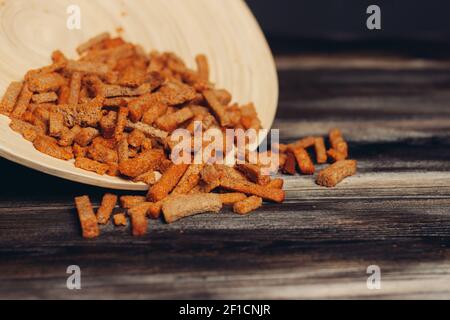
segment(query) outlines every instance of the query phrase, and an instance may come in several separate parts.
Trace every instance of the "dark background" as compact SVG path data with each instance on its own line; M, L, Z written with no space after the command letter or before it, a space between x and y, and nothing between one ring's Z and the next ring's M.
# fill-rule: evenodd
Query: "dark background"
M293 51L328 50L382 49L388 51L403 51L420 55L446 55L450 50L450 0L374 0L370 1L362 0L247 0L248 4L260 23L275 53L284 53ZM382 17L382 30L367 30L366 25L367 16L366 11L368 6L373 4L380 5Z

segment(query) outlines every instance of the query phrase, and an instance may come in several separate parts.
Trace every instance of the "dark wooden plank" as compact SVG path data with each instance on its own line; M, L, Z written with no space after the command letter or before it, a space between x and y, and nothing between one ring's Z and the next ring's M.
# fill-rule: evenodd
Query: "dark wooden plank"
M93 242L80 239L78 223L72 206L30 204L21 208L2 209L2 228L0 234L0 253L2 260L0 267L0 296L11 298L94 298L100 296L114 298L248 298L365 297L446 297L449 293L442 281L449 279L450 237L450 198L407 199L400 197L389 199L370 198L353 200L350 194L326 199L300 197L290 200L285 205L270 205L247 218L225 213L218 219L216 215L205 215L183 220L173 225L166 225L158 221L151 221L149 237L140 239L132 238L128 229L118 230L110 226L102 228L102 236ZM382 281L386 289L381 292L368 291L365 285L365 269L372 264L379 265L386 276ZM83 291L70 293L65 287L65 270L71 263L82 267ZM425 282L428 286L424 292L422 287Z
M302 198L294 199L282 205L276 204L268 204L254 214L243 217L231 213L231 210L225 210L220 216L209 214L193 217L170 225L155 221L150 222L150 236L142 238L132 238L128 229L114 228L111 224L101 228L103 236L93 241L87 241L79 238L79 226L73 206L61 207L51 207L33 206L20 208L2 209L1 248L21 247L25 244L38 244L44 246L52 245L64 247L68 242L75 245L100 246L106 244L128 245L132 243L152 243L157 235L184 233L178 237L185 238L185 233L198 232L212 234L216 231L236 232L236 240L225 239L225 241L241 241L240 237L247 233L249 238L269 240L272 235L282 231L276 238L282 240L322 240L326 241L373 240L434 236L445 237L450 236L450 196L445 197L421 199L400 197L384 199L371 197L360 199L348 196L340 196L320 199L314 198ZM250 232L253 230L260 230L261 234ZM208 244L209 238L204 239Z
M55 224L45 235L32 235L29 245L25 246L9 243L0 250L2 256L0 293L4 297L46 298L51 297L96 297L187 298L234 298L301 298L310 295L322 297L344 297L367 296L404 297L408 295L438 296L448 294L450 290L441 283L449 279L449 217L444 211L449 209L449 202L414 201L414 206L407 200L397 203L373 201L370 206L365 202L329 202L327 207L319 209L314 201L303 205L296 204L278 208L281 212L266 211L247 218L225 215L222 220L208 215L184 221L177 225L169 226L153 223L151 237L144 239L133 239L129 234L107 229L98 241L76 240L76 222L56 211L50 217ZM83 291L70 293L65 287L65 270L71 263L82 267ZM366 269L371 264L380 265L383 275L384 292L373 292L365 289ZM43 227L38 219L30 219L36 226L25 225L25 229L18 227L10 232L21 238L29 230ZM392 208L389 216L385 215L387 207ZM336 286L333 293L328 287ZM422 288L423 283L429 284L427 288ZM355 286L356 291L348 290Z
M1 277L2 284L1 293L3 298L125 298L189 298L196 299L219 298L326 298L385 297L390 298L423 297L445 298L450 294L448 284L450 278L448 239L423 238L415 241L411 240L354 241L347 243L328 241L262 240L258 237L250 236L245 240L224 242L224 237L237 236L233 233L218 231L207 243L204 239L212 234L192 233L181 236L171 234L164 238L158 235L152 245L136 243L132 246L85 246L45 248L15 248L9 252L1 252L5 256L4 269L16 270ZM67 265L78 264L82 272L82 291L69 291L65 286ZM379 265L382 272L382 291L372 291L366 288L366 270L369 265ZM23 267L17 268L19 262Z
M219 218L215 215L201 215L168 226L161 221L151 221L149 235L143 238L133 238L128 228L102 227L101 237L92 241L82 240L72 201L75 195L90 194L96 206L106 190L77 184L32 171L0 159L3 182L0 187L0 298L323 298L450 298L450 264L450 112L449 99L450 77L446 65L410 63L399 69L388 67L382 69L346 67L309 68L290 62L289 68L280 68L281 99L275 127L280 127L283 141L291 141L306 135L323 135L332 127L341 127L349 141L351 156L359 161L359 173L332 190L316 186L313 177L286 177L287 202L282 205L268 204L252 216L240 217L225 211ZM69 291L65 286L67 265L78 264L82 270L82 291ZM382 290L373 291L366 288L366 268L374 263L382 269Z

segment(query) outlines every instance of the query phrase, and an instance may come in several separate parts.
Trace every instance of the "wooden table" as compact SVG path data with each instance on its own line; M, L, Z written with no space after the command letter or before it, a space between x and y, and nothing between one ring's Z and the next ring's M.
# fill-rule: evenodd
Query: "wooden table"
M280 107L275 126L281 129L282 140L289 141L308 135L324 135L331 127L341 127L349 141L351 156L359 161L359 173L332 190L316 187L312 177L288 177L286 182L287 202L281 205L268 205L246 218L231 214L197 216L171 225L151 221L149 236L139 239L133 238L129 231L105 227L99 239L92 241L82 240L72 200L75 195L90 194L97 204L105 190L80 185L44 175L1 160L0 213L0 298L185 298L264 299L333 298L450 298L450 66L447 62L401 58L296 56L278 58L281 89ZM80 265L82 289L71 291L66 288L66 268L70 265ZM381 290L369 290L366 284L370 264L381 268Z

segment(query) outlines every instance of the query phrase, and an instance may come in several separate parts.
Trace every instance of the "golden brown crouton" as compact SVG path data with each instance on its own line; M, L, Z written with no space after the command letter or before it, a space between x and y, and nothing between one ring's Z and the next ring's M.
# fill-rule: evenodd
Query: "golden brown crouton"
M294 155L297 161L297 163L300 169L301 173L306 175L310 175L314 174L315 170L314 164L313 163L309 155L306 150L300 147L294 149L290 149L290 150Z
M175 187L183 176L187 169L188 169L189 165L185 164L173 164L162 176L160 180L154 185L150 188L147 196L150 201L157 202L162 200L168 196L169 194Z
M234 204L233 209L234 212L241 215L245 215L261 207L262 205L262 198L256 196L252 196Z
M267 185L270 181L270 176L262 174L261 169L259 166L253 164L247 163L245 164L240 164L236 165L236 169L237 169L241 172L251 181L260 185Z
M116 141L120 141L123 138L124 130L127 124L128 109L124 107L120 107L119 112L117 118L117 123L115 129L114 135L116 139Z
M204 165L191 164L188 168L178 184L172 192L172 194L186 194L190 191L199 183L200 179L200 173L202 170Z
M120 199L121 206L126 209L132 208L132 207L138 205L136 204L140 204L147 201L145 196L121 196Z
M170 132L174 131L178 126L195 116L189 108L184 108L180 110L179 110L174 113L167 115L164 116L158 119L157 118L156 124L159 128L165 131Z
M116 111L111 111L102 117L99 124L100 124L101 133L104 138L110 138L114 137L117 120L118 115Z
M82 73L78 72L74 72L72 75L70 83L70 92L67 103L71 105L75 105L79 103L80 92L81 88Z
M171 197L167 201L163 202L162 209L165 219L167 223L172 223L180 219L198 214L205 213L218 213L222 207L222 203L219 195L215 194L192 194L190 195L179 195Z
M116 226L127 226L127 220L125 214L121 213L117 214L116 213L113 217L114 223Z
M29 88L29 84L25 83L19 96L17 102L13 111L11 114L11 117L20 118L25 112L29 106L33 93Z
M109 164L118 162L118 155L116 150L115 149L111 149L104 145L105 144L97 143L93 143L88 149L88 157L99 162Z
M324 140L322 137L319 137L315 138L315 150L317 162L319 164L323 164L327 162L327 153Z
M112 213L116 205L118 197L115 195L107 193L103 197L101 205L97 211L97 215L96 216L99 224L106 224L109 220Z
M36 75L31 77L28 82L29 88L31 91L40 93L50 91L56 91L62 86L66 83L66 79L61 75L57 73L53 72L51 73L45 73Z
M0 103L0 113L8 114L13 111L15 105L20 94L22 90L23 84L22 82L12 82L8 87Z
M285 191L278 189L270 189L266 187L255 184L250 182L238 181L228 178L221 178L220 186L228 190L257 196L267 200L280 203L284 201L285 197Z
M196 56L197 70L198 74L201 79L205 81L209 81L209 69L208 60L206 56L202 54L200 54Z
M78 168L88 171L94 172L100 175L104 175L109 169L109 167L107 164L103 164L94 160L92 160L88 158L78 157L75 161L75 166Z
M34 139L33 144L36 149L41 152L58 159L65 160L69 160L74 158L73 153L71 147L62 147L58 145L57 140L51 137L40 135Z
M97 45L107 39L110 39L110 35L108 32L104 32L90 39L86 42L78 46L76 50L80 55L91 49L93 47Z
M86 127L88 128L82 128L75 137L74 142L83 147L88 146L98 135L99 137L99 132L97 129L90 127Z
M134 129L128 136L128 141L129 145L135 148L137 148L141 146L143 142L146 138L145 134L141 131L137 129Z
M40 104L45 103L54 102L58 99L58 95L54 92L44 92L46 93L34 94L31 99L33 103Z
M132 228L132 232L133 236L142 236L146 234L148 229L148 221L147 216L148 208L149 207L144 204L139 205L135 206L128 210L128 214L129 214L131 218Z
M329 137L331 145L334 150L340 154L341 154L347 158L348 156L348 146L342 135L341 131L338 129L332 129L331 131L330 129Z
M357 162L353 160L343 160L337 162L318 173L318 176L316 180L317 184L322 186L329 187L334 187L347 177L351 176L356 174L357 166Z
M100 232L98 226L96 217L93 210L92 205L88 196L84 196L80 197L76 197L75 202L78 214L79 219L81 226L84 239L85 238L95 238L99 236Z
M219 194L221 201L223 205L233 205L236 203L246 199L247 198L246 194L242 193L222 193L224 194Z
M37 137L40 133L40 129L35 126L27 122L21 120L15 119L13 119L10 124L10 128L16 132L20 133L26 140L33 142Z
M150 186L151 185L155 184L157 181L157 175L155 171L153 170L152 170L140 175L133 179L134 182L142 182Z
M120 162L119 168L121 173L126 176L133 178L139 177L138 176L156 168L164 156L163 152L160 150L153 150L153 149L140 154L136 158L132 159L125 160Z
M57 112L51 112L49 118L49 135L55 137L60 137L65 127L64 124L64 118L62 114Z
M345 160L346 160L347 156L345 154L338 151L334 149L329 149L327 152L327 154L331 159L334 162Z
M227 114L226 109L220 102L215 94L215 92L211 90L208 90L203 92L203 94L208 103L209 106L217 118L221 125L221 126L225 127L229 125L230 123L230 119L229 119Z

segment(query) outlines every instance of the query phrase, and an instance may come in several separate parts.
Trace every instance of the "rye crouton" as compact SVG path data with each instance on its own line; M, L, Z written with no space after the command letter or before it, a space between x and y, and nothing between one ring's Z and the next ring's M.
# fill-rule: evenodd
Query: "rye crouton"
M58 95L54 92L44 92L46 93L34 94L31 99L33 103L39 104L46 103L54 102L58 100Z
M93 210L92 205L88 196L84 196L75 198L75 203L78 214L79 220L81 225L83 237L89 239L98 237L100 233L98 226L96 217Z
M114 225L117 226L127 226L127 221L126 217L124 213L118 213L120 214L115 214L113 217Z
M314 147L315 145L316 160L318 164L323 164L327 162L327 153L324 140L322 137L316 137L315 140Z
M65 160L69 160L74 158L73 152L71 147L62 147L58 145L57 140L51 137L40 135L34 139L33 144L36 149L41 152L58 159Z
M109 111L107 114L102 117L99 124L100 126L101 133L104 138L110 138L114 137L117 120L118 115L117 112L113 111Z
M278 189L268 189L267 187L258 185L250 182L239 181L224 177L220 181L220 186L225 189L250 195L254 195L262 198L266 200L280 203L284 201L285 197L285 191Z
M330 130L329 135L330 143L333 149L347 158L348 156L348 146L342 135L341 131L338 129L334 129Z
M150 201L157 202L162 200L167 197L172 190L173 190L185 173L189 166L190 165L184 164L178 164L180 165L173 164L162 176L160 180L154 185L150 188L147 196Z
M104 195L102 201L101 205L97 211L96 217L99 224L106 224L109 220L112 213L116 205L118 197L116 195L110 194L109 193Z
M28 108L30 104L30 103L33 93L29 88L29 84L25 83L18 98L17 102L13 111L11 114L11 117L16 118L21 118L22 116Z
M233 209L234 212L241 215L245 215L261 207L262 205L262 198L256 196L252 196L234 204Z
M78 168L88 171L94 172L100 175L104 175L109 170L109 166L107 164L103 164L94 160L92 160L88 158L78 157L75 161L75 166Z
M147 233L148 229L148 221L147 216L148 208L149 207L144 204L140 204L135 206L128 210L128 213L131 218L132 230L132 235L138 237L143 236Z
M10 124L10 128L16 132L21 134L24 138L25 139L31 142L33 142L37 137L40 133L40 129L35 126L27 122L21 120L15 119L13 119Z
M55 137L60 137L65 127L64 124L64 118L62 114L57 112L51 112L49 118L49 128L48 126L49 131L49 135Z
M0 113L7 114L11 113L13 110L19 96L22 90L23 84L22 82L12 82L7 88L0 103Z
M29 89L34 92L39 92L39 93L51 91L56 91L62 86L66 83L66 79L61 75L55 72L51 72L53 73L38 74L30 78L28 82Z
M335 163L320 172L317 177L316 181L318 185L328 187L334 187L347 177L351 176L356 174L357 166L357 162L354 160L343 160Z
M100 135L99 131L97 129L90 127L86 127L88 128L82 128L77 134L74 139L74 142L81 146L85 147L89 145L94 139Z
M124 160L120 162L119 167L120 172L124 175L131 178L135 178L151 170L153 170L157 167L164 156L163 152L160 150L154 150L152 149L140 154L136 157L132 159Z
M163 213L165 219L167 223L172 223L178 220L186 217L195 215L203 213L218 213L222 207L222 203L219 195L215 194L195 194L191 195L179 195L172 197L163 203L162 208Z
M141 203L146 202L146 197L144 196L121 196L120 199L121 206L126 209L132 208L134 206Z
M222 193L224 194L219 194L221 201L223 205L233 205L238 202L245 200L247 198L246 194L242 193Z

